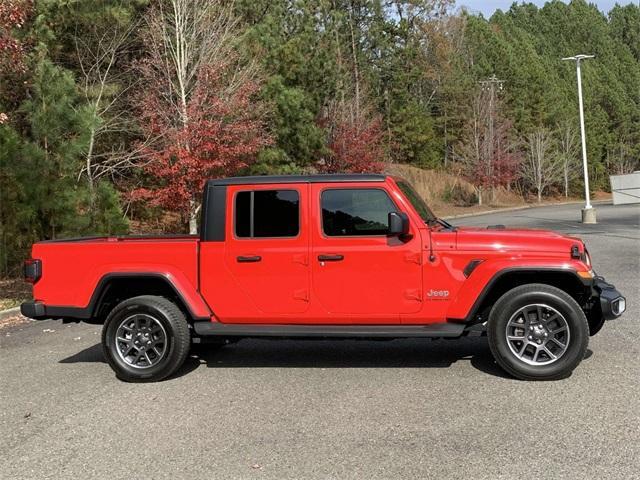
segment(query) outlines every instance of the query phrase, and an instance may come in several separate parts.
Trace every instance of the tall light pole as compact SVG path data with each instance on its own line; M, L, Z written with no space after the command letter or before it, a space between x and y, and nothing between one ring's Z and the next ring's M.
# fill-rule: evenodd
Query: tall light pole
M585 133L581 76L581 61L587 59L594 58L594 55L588 55L580 54L572 57L561 58L564 61L575 61L576 63L577 84L578 88L579 110L581 137L582 148L583 166L585 193L585 207L582 211L582 223L596 223L596 213L590 202L588 171Z

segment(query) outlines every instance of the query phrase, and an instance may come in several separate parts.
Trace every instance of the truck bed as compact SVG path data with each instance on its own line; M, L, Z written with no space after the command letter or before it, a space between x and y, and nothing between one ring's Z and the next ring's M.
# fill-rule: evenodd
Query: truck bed
M129 273L162 272L177 283L188 283L195 292L198 285L198 256L199 240L197 236L180 235L159 236L106 237L89 237L39 242L33 245L32 257L42 260L42 276L34 286L34 299L50 305L77 307L87 307L99 281L106 275L114 272Z

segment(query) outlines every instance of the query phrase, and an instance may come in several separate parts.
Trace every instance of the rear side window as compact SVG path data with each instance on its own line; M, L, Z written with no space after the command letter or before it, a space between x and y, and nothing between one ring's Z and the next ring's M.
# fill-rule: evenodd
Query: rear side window
M388 213L397 211L396 207L385 191L380 189L332 189L323 191L321 196L322 224L325 235L330 236L350 236L385 235L388 230Z
M299 232L299 193L295 190L257 190L237 192L235 199L235 235L240 238L291 237L297 236Z

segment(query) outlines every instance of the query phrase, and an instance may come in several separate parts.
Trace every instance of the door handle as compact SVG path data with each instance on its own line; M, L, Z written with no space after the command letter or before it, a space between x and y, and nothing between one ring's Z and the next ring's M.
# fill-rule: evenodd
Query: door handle
M238 256L237 258L237 262L240 263L249 263L260 262L261 260L261 256L256 255L254 256Z
M344 258L344 256L340 254L334 254L332 255L318 255L318 261L322 262L335 261L342 261Z

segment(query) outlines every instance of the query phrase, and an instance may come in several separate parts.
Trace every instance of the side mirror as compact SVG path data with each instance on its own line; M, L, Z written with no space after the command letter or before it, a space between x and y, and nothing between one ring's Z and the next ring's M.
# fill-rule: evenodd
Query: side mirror
M409 232L409 219L407 214L403 212L390 212L388 215L388 235L395 236L406 236Z

